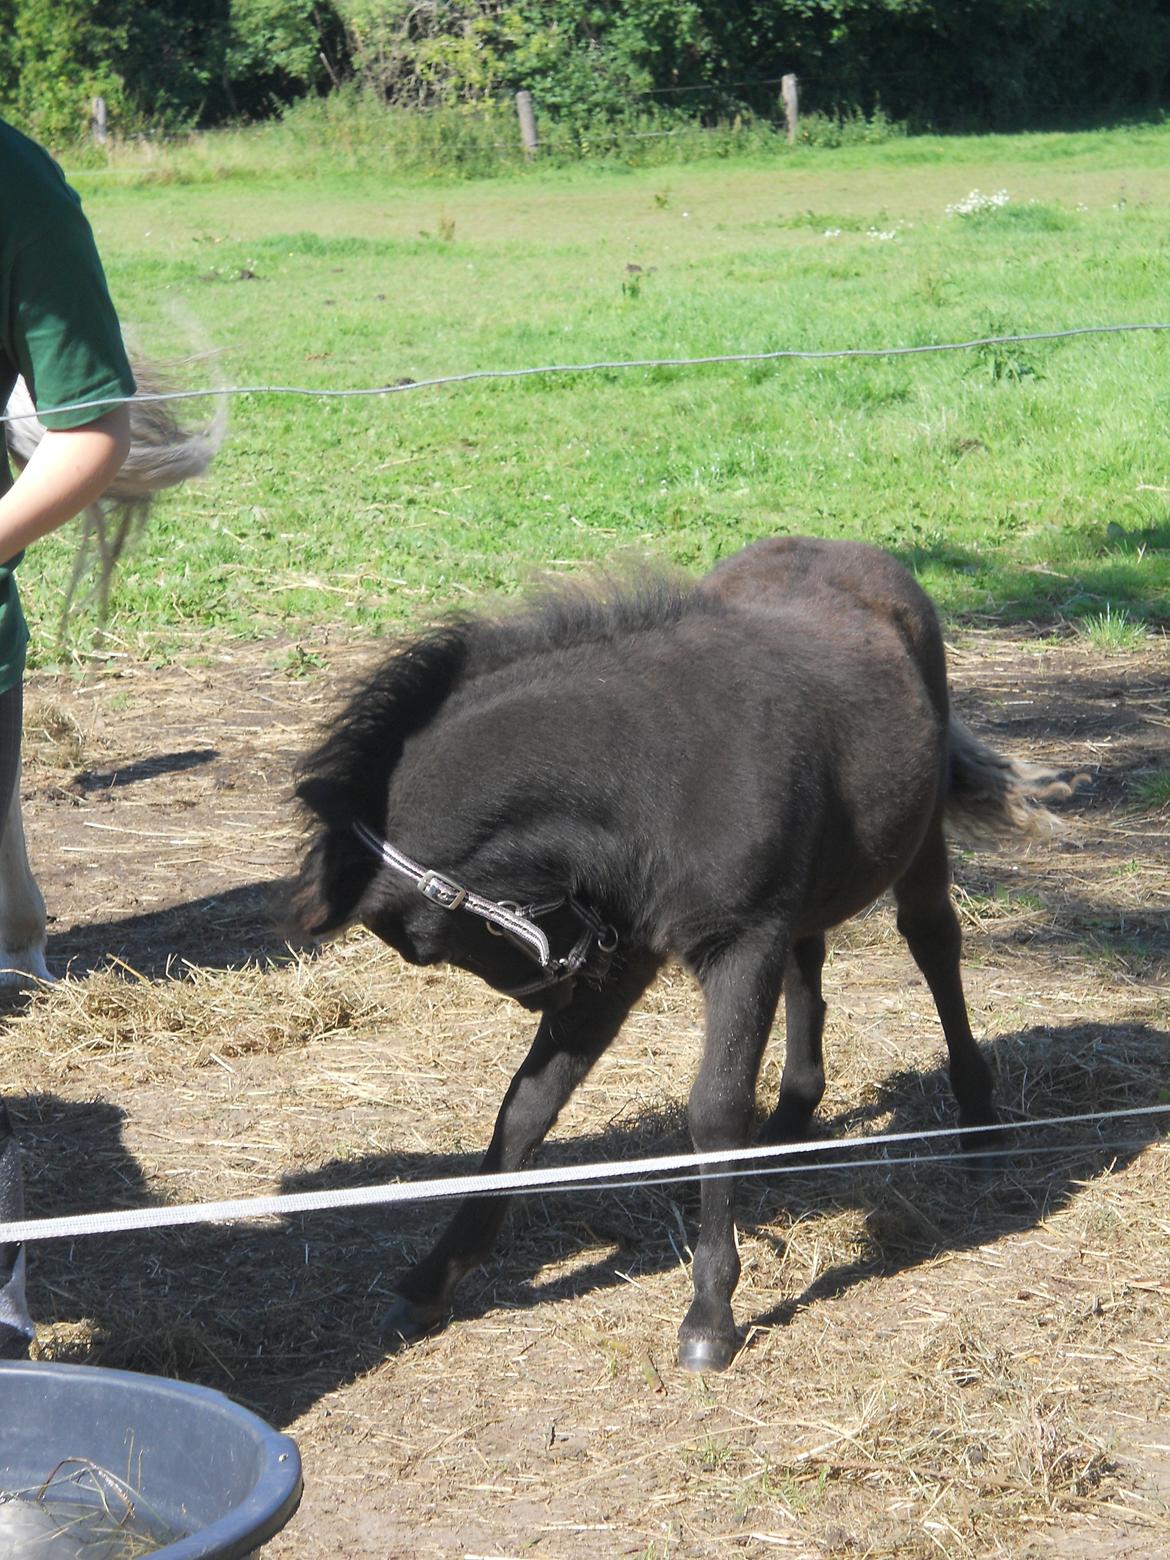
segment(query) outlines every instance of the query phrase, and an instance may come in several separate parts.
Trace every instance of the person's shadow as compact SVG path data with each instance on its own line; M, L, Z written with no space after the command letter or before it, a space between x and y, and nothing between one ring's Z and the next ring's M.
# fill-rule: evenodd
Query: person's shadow
M378 1330L398 1273L428 1249L451 1210L440 1203L37 1244L30 1293L34 1314L51 1323L55 1356L179 1377L219 1387L284 1426L322 1396L384 1361L389 1351ZM975 1182L959 1164L817 1166L741 1182L740 1223L777 1242L795 1218L862 1210L870 1246L859 1259L827 1269L802 1293L781 1296L764 1314L748 1315L742 1294L736 1306L741 1325L773 1326L864 1279L912 1268L946 1250L959 1251L1029 1227L1075 1199L1083 1183L1125 1165L1166 1131L1165 1116L1154 1114L1012 1135L1001 1171ZM697 1186L690 1184L565 1192L521 1200L488 1266L468 1278L456 1301L454 1324L494 1311L564 1303L674 1265L697 1225ZM1001 1037L988 1048L1006 1118L1081 1115L1105 1108L1159 1106L1169 1097L1170 1035L1145 1026L1119 1024L1027 1029ZM24 1148L30 1218L151 1203L137 1163L122 1143L121 1112L105 1102L80 1104L40 1094L10 1101ZM953 1124L953 1107L944 1070L892 1073L874 1099L822 1126L827 1140L851 1131L914 1131ZM690 1149L680 1106L546 1146L542 1163L584 1163ZM282 1181L282 1191L315 1190L467 1173L479 1156L404 1152L335 1161ZM827 1141L821 1159L875 1158ZM589 1259L546 1281L540 1271L584 1253ZM919 1144L923 1156L955 1148L953 1139Z

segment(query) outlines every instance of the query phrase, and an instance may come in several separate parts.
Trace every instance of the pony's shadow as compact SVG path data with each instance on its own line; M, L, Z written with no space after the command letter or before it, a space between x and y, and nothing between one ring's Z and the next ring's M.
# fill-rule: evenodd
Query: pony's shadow
M46 954L50 969L78 977L122 963L151 981L169 976L177 964L187 963L213 969L232 969L255 963L284 964L294 956L277 928L280 880L253 882L147 913L78 925L48 936Z
M801 1293L788 1296L752 1320L758 1329L787 1324L802 1309L842 1295L859 1282L903 1272L946 1252L961 1252L1029 1229L1071 1204L1091 1180L1124 1169L1148 1146L1165 1138L1170 1061L1170 1035L1146 1024L1086 1024L1053 1028L1038 1026L1004 1035L983 1048L996 1076L996 1096L1004 1124L1002 1136L969 1155L960 1151L957 1132L915 1142L913 1135L954 1125L954 1106L945 1065L923 1073L904 1069L890 1074L862 1106L850 1108L824 1124L825 1150L811 1155L808 1170L787 1177L791 1184L762 1195L755 1227L766 1233L775 1220L817 1212L862 1211L866 1236L860 1256L826 1266ZM908 1135L909 1141L859 1155L848 1149L848 1134ZM817 1160L840 1162L843 1168L823 1177ZM1057 1125L1059 1117L1090 1118Z
M69 1358L71 1327L80 1335L74 1358L201 1381L225 1390L285 1425L324 1395L384 1362L388 1348L378 1331L398 1274L428 1249L448 1215L449 1205L413 1204L353 1213L301 1215L272 1224L156 1231L39 1247L32 1266L34 1312L57 1322L58 1352ZM1152 1114L1097 1127L1068 1128L1059 1153L1035 1152L1021 1132L1006 1151L1007 1165L973 1195L966 1171L936 1164L830 1169L810 1163L802 1172L748 1180L740 1186L741 1223L776 1242L796 1217L860 1209L874 1238L862 1258L828 1268L801 1294L786 1297L761 1315L746 1314L742 1295L736 1310L742 1322L771 1327L855 1284L1028 1228L1075 1200L1084 1183L1127 1164L1164 1131L1163 1118ZM697 1188L690 1184L557 1193L523 1201L487 1267L469 1278L456 1299L454 1325L491 1313L573 1300L676 1265L697 1224ZM1125 1087L1128 1106L1158 1105L1166 1098L1170 1035L1143 1026L1087 1025L1052 1030L1030 1029L1002 1037L988 1049L1008 1115L1025 1099L1044 1116L1084 1114ZM50 1215L151 1202L139 1166L123 1144L117 1107L35 1096L11 1102L26 1149L30 1213ZM881 1123L889 1132L949 1125L953 1114L942 1068L893 1074L868 1104L824 1124L829 1136ZM549 1143L543 1162L614 1161L689 1147L680 1108L613 1125L597 1134ZM283 1191L304 1191L451 1175L473 1170L477 1156L410 1152L334 1161L310 1173L285 1177ZM1028 1092L1044 1077L1043 1109ZM1071 1055L1095 1066L1060 1064Z
M1129 1107L1162 1106L1170 1079L1170 1035L1144 1025L1084 1025L1053 1029L1040 1026L1002 1036L987 1048L1007 1126L1006 1140L995 1151L968 1157L960 1153L957 1133L899 1146L875 1163L872 1148L859 1156L840 1141L846 1133L914 1134L954 1126L954 1107L946 1067L892 1073L865 1103L817 1126L826 1148L804 1157L800 1169L740 1179L739 1222L774 1240L797 1218L853 1210L862 1212L870 1239L860 1259L827 1267L806 1290L753 1317L736 1307L741 1319L757 1328L782 1325L804 1307L846 1292L859 1282L913 1268L946 1250L961 1251L1029 1228L1070 1203L1090 1180L1124 1167L1167 1130L1160 1114L1069 1126L1060 1132L1010 1125L1033 1117L1088 1116L1124 1088ZM692 1180L667 1186L641 1185L553 1194L519 1202L492 1260L455 1297L454 1320L473 1320L499 1308L511 1311L587 1295L678 1264L698 1228L699 1186ZM673 1109L643 1115L600 1133L546 1144L541 1163L615 1162L691 1148L681 1104ZM467 1173L474 1159L388 1158L323 1169L285 1181L288 1191L387 1179ZM403 1234L409 1260L425 1253L445 1222L448 1210L442 1204L412 1211ZM571 1264L583 1247L602 1250L590 1260ZM1135 1085L1135 1058L1140 1058L1147 1086Z

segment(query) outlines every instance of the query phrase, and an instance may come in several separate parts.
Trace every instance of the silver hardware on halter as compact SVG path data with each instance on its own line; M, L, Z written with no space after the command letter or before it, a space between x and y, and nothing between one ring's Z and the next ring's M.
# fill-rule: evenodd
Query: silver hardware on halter
M428 871L418 884L419 892L431 902L447 910L456 910L464 904L467 898L467 890L435 871Z
M467 889L432 869L423 868L360 821L352 822L353 833L387 867L412 881L417 890L430 902L446 910L465 909L483 920L490 934L504 936L541 967L541 978L504 991L504 995L525 996L559 984L575 976L587 962L592 942L608 967L608 960L619 944L618 934L612 926L602 922L593 910L569 894L541 903L521 905L514 901L494 901ZM550 914L567 904L584 928L567 956L553 959L546 935L535 922L536 917Z
M515 915L522 914L521 904L514 901L502 900L498 902L501 908ZM505 935L504 928L488 920L486 924L486 929L491 935L501 937Z

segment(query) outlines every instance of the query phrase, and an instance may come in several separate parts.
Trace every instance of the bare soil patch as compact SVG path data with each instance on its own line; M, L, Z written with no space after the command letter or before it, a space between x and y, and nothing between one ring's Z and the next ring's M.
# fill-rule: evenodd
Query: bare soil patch
M1006 1170L977 1184L950 1163L821 1169L744 1183L737 1313L751 1336L726 1376L694 1379L674 1369L675 1331L687 1304L697 1196L689 1185L545 1197L520 1206L495 1264L468 1282L449 1330L401 1354L387 1354L377 1332L397 1271L429 1244L443 1215L436 1208L51 1244L36 1250L33 1287L41 1354L180 1375L224 1388L294 1434L306 1461L303 1509L270 1550L274 1560L337 1556L977 1556L1158 1556L1170 1548L1170 1164L1161 1117L1142 1117L1045 1135L1019 1135ZM291 864L296 834L288 799L291 763L357 655L321 646L307 659L280 647L227 647L191 671L130 665L77 680L33 680L24 784L31 849L54 919L49 959L67 979L9 1008L6 1083L26 1143L30 1209L38 1215L455 1173L473 1167L530 1030L523 1012L460 976L407 969L363 934L314 955L290 953L272 927L273 886ZM999 631L963 634L952 649L955 698L972 725L1006 750L1075 764L1091 776L1062 837L1041 845L957 857L969 1003L1008 1114L1019 1120L1170 1101L1170 815L1135 803L1139 779L1170 764L1170 654L1161 640L1132 655ZM939 1030L926 992L882 905L840 933L827 972L829 1093L822 1111L826 1136L943 1126L952 1120ZM702 1020L692 983L670 971L565 1113L545 1160L619 1159L686 1145L683 1111ZM764 1063L762 1109L778 1086L782 1033Z

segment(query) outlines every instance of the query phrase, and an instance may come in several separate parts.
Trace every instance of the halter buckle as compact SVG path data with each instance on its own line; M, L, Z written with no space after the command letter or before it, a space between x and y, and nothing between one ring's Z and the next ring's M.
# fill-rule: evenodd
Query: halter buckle
M461 907L467 898L467 890L451 880L434 871L428 871L418 884L419 892L431 902L444 909L453 911Z

